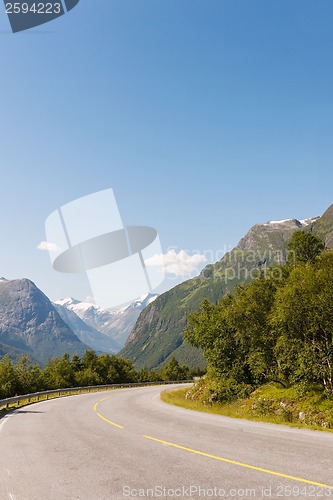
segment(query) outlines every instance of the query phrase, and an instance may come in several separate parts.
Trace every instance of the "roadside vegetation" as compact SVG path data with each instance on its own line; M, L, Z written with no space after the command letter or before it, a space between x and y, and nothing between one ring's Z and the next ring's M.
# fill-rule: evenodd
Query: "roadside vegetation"
M82 358L75 354L71 359L66 353L62 358L50 359L43 369L37 364L32 364L28 357L23 356L14 364L7 354L0 362L0 399L48 390L121 383L191 380L197 372L179 364L174 357L160 370L147 370L146 367L137 372L131 362L114 355L103 354L97 355L93 350L87 350Z
M207 375L182 397L180 392L164 396L186 406L196 405L202 409L240 417L303 425L313 425L325 428L333 428L333 252L326 249L320 239L311 234L297 231L293 236L289 246L289 257L287 265L267 269L249 284L238 287L234 294L226 295L216 306L206 300L202 302L200 311L189 314L185 339L194 346L202 348L208 364Z
M253 391L248 398L238 399L234 401L221 403L210 403L205 396L209 391L209 379L202 378L199 390L198 385L195 390L184 389L164 391L161 395L161 399L170 404L193 410L217 414L232 418L241 418L255 421L286 425L294 427L328 431L333 432L333 403L324 396L320 387L309 387L308 393L299 393L296 387L284 388L276 384L264 385Z

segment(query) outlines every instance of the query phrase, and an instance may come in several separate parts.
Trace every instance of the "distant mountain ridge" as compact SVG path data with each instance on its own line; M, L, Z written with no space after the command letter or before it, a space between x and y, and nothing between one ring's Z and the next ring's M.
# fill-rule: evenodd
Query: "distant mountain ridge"
M53 305L63 320L79 339L79 340L87 345L93 350L110 354L114 354L119 351L119 347L112 339L86 323L72 310L64 305L53 303Z
M44 365L49 357L60 357L66 352L71 355L75 353L83 355L88 346L82 343L62 319L44 293L29 279L8 280L1 278L0 283L0 356L9 353L12 357L16 357L20 354L25 354Z
M313 225L320 217L313 217L315 218L303 219L305 220L292 219L277 221L270 221L266 223L254 225L240 241L236 248L238 250L260 251L264 255L264 250L281 251L285 252L289 241L294 231L299 230L305 230Z
M188 312L198 309L202 300L206 298L215 303L225 294L233 291L238 284L248 282L258 270L268 266L273 263L282 264L286 262L288 245L292 235L296 230L308 231L319 236L325 241L327 246L333 248L333 204L322 216L302 220L294 219L275 221L254 225L231 252L227 253L221 260L204 268L198 277L184 282L161 295L141 313L133 330L124 348L119 355L132 360L137 368L145 366L150 369L165 364L173 355L181 362L193 367L206 365L201 351L183 343L182 334L186 326Z
M9 280L0 276L0 358L8 353L13 360L22 355L27 355L34 361L43 365L51 357L59 357L65 353L83 355L86 349L113 354L117 353L124 345L141 311L158 296L156 295L145 295L129 305L117 310L105 310L93 304L82 302L71 298L62 300L53 304L47 297L34 283L27 279Z
M119 309L104 309L92 303L86 302L82 302L73 298L62 299L54 303L54 305L63 319L79 338L95 350L112 353L117 353L123 348L128 337L134 328L136 321L143 309L156 299L158 295L150 294L146 294L139 298L134 302ZM78 322L76 318L82 321L83 323ZM83 329L85 323L87 328Z

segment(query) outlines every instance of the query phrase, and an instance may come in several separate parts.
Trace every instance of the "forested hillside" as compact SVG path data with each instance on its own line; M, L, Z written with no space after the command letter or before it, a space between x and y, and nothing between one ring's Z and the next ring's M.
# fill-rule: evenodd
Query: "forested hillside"
M238 287L234 293L226 296L216 305L205 300L201 305L201 311L190 314L188 327L185 334L185 339L194 346L202 348L208 363L208 375L194 390L192 395L211 402L216 401L221 402L230 401L248 396L254 389L270 382L278 383L284 387L296 386L299 391L307 391L314 387L322 391L326 398L333 399L333 250L325 249L321 239L311 234L298 231L293 236L289 246L290 253L287 265L272 268L267 272L260 275L249 284Z
M186 327L188 313L198 310L203 298L215 304L229 292L234 292L237 285L250 282L260 269L264 269L272 265L286 264L289 243L293 234L297 231L302 230L319 237L326 243L327 247L333 246L333 205L325 212L323 216L300 220L294 219L275 221L254 225L231 252L227 253L220 261L205 267L198 277L184 282L161 295L141 313L121 355L132 360L135 366L139 368L146 364L150 368L161 366L174 355L181 362L193 367L206 365L201 350L183 342L183 333Z

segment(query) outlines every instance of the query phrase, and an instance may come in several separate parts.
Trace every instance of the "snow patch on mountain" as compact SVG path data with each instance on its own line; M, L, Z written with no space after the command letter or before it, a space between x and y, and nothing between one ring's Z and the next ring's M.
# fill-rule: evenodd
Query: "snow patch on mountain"
M74 312L79 311L86 311L92 308L98 310L102 310L100 307L95 305L95 304L87 302L82 302L71 297L68 298L62 299L61 299L55 302L57 304L64 306L69 309L73 310Z
M292 219L284 219L286 220L270 221L266 224L283 224L287 222L294 220Z
M315 218L303 219L299 221L303 226L307 226L313 223L319 219L321 217L313 217Z
M141 307L144 305L145 307L151 303L156 299L158 295L146 294L140 297L134 302L132 304L133 307Z
M158 295L149 294L145 294L133 302L118 309L105 309L90 302L82 302L71 297L56 301L55 303L73 312L83 321L88 325L112 339L117 347L117 351L121 350L133 329L138 318L143 309L156 299Z
M320 217L312 217L314 218L300 219L302 220L294 219L274 220L270 221L263 225L266 225L264 226L275 225L284 225L288 223L294 224L299 227L306 227L315 222Z

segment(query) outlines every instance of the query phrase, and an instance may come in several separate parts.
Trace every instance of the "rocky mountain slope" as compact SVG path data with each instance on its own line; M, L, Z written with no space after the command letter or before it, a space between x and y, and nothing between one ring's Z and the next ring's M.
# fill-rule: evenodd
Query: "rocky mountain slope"
M86 323L72 310L64 305L54 303L53 305L63 320L80 340L92 349L98 352L102 352L110 354L114 354L119 351L119 346L112 339Z
M61 357L66 351L69 355L76 353L82 356L88 347L82 343L62 319L48 298L38 289L34 283L27 279L9 281L1 278L0 283L0 356L9 353L12 358L24 353L43 365L49 357Z
M143 309L155 300L158 295L148 294L139 298L131 304L117 310L104 309L92 303L82 302L72 298L63 299L58 301L54 304L63 319L78 336L83 341L95 350L112 353L117 353L123 348L128 337L132 331L139 316ZM78 322L77 320L81 320L84 324ZM86 329L83 328L86 323Z
M333 248L333 205L331 205L323 215L322 217L318 219L314 225L311 228L312 233L319 237L324 241L327 248Z
M181 284L161 295L142 312L124 348L119 354L132 360L137 368L145 365L149 368L157 367L169 360L171 356L175 356L182 363L186 363L193 367L204 366L205 362L200 351L182 342L182 333L186 325L187 314L191 311L198 309L204 297L215 303L226 293L233 291L238 284L251 280L258 270L266 267L273 263L277 264L286 262L288 243L293 233L297 230L310 231L324 239L328 245L333 247L333 204L322 217L302 220L292 219L280 221L273 221L253 226L235 248L214 265L209 265L195 278Z

